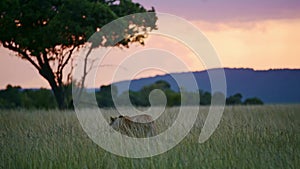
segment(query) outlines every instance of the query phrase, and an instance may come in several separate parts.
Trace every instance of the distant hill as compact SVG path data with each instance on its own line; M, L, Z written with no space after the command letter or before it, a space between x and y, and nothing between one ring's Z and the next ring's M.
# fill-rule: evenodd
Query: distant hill
M256 71L252 69L237 69L225 68L224 70L226 75L227 87L227 96L229 96L240 92L243 96L243 98L258 97L266 103L300 103L300 69L280 69L261 71ZM174 91L178 91L179 88L176 83L172 76L184 81L184 86L187 90L190 82L186 80L187 73L174 73L165 75L146 78L138 79L139 80L126 81L115 83L120 93L126 89L123 87L130 83L130 90L136 91L140 90L144 86L149 85L159 80L163 80L170 83L171 87ZM199 87L199 89L210 92L211 88L207 71L200 71L198 72L193 72Z

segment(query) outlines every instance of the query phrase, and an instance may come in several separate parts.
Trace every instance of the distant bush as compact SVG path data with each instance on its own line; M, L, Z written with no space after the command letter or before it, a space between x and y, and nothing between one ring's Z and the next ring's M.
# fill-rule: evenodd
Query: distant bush
M248 105L263 105L264 104L263 101L256 97L252 97L254 98L249 98L245 100L243 104Z
M181 104L188 105L211 105L212 96L210 92L200 90L197 92L191 92L187 91L182 88L180 92L176 92L172 90L170 85L168 82L160 80L150 85L145 86L137 91L126 91L119 95L117 87L113 85L101 86L99 90L95 93L97 102L99 107L115 107L115 103L113 100L114 97L120 105L125 105L131 104L138 107L146 107L151 106L149 99L149 95L155 88L163 92L167 100L166 105L167 107L180 106ZM23 89L19 86L7 85L6 89L0 91L0 109L24 108L29 109L51 109L58 108L53 94L51 90L47 89ZM233 95L226 98L226 105L260 105L264 104L263 101L256 97L251 98L247 98L244 102L242 100L243 96L239 93ZM154 98L154 103L156 106L163 105L165 103L161 101L159 97L156 99ZM71 100L71 86L67 86L68 95L69 99L67 100ZM221 93L216 93L220 101L224 99L225 96ZM73 108L72 102L69 103L69 108ZM200 102L197 102L198 98L200 98Z
M238 93L232 96L229 96L226 100L226 104L229 105L238 105L242 104L242 94Z
M56 104L55 99L51 90L40 88L42 89L23 89L19 86L17 86L7 85L6 89L4 90L0 90L0 109L24 108L31 109L31 108L40 109L51 109L56 108Z

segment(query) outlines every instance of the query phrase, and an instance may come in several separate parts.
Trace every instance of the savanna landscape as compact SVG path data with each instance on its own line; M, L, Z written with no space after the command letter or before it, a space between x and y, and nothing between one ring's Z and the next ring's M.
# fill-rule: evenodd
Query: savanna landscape
M300 165L300 62L299 58L300 26L300 1L288 0L198 1L167 0L161 1L145 0L0 0L0 169L150 169L269 169L297 169ZM122 147L125 143L124 138L142 140L150 144L125 144L133 147L136 156L125 156L107 151L98 143L104 143L112 147ZM175 126L179 126L172 135L166 135L164 142L156 142L156 148L149 140L164 133ZM159 151L167 144L182 133L187 131L187 135L167 151ZM207 125L210 130L216 128L208 139L200 143L199 139ZM147 151L158 150L158 155L140 156L142 150L134 147L142 145ZM219 125L207 124L205 120L218 121L220 112L210 110L222 110L225 105ZM193 121L191 131L184 122L179 120L183 117L189 117L187 123ZM110 137L112 132L120 137ZM117 138L115 143L107 138ZM126 116L128 112L138 116ZM141 127L148 129L139 133ZM124 115L121 109L128 111ZM98 137L97 141L90 136Z
M252 106L227 106L225 110L219 126L209 140L202 144L198 143L198 138L209 108L210 107L202 106L195 124L188 136L177 146L165 153L152 157L141 159L134 159L121 157L110 153L104 150L92 141L83 130L80 125L74 111L44 110L1 110L0 116L1 124L1 168L56 168L76 168L157 168L161 169L168 168L268 168L297 168L300 164L300 130L300 113L300 105L296 104L294 105L274 105ZM163 128L173 120L177 107L166 109L162 117L156 122L159 129ZM117 111L113 109L105 109L105 113L109 114L113 114Z

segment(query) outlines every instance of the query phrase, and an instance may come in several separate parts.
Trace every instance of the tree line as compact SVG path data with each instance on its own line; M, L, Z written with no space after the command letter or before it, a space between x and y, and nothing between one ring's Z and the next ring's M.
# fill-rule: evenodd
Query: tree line
M183 100L184 105L210 105L212 96L210 92L200 90L197 92L188 92L182 88L180 93L173 90L168 82L160 80L150 85L145 86L138 91L134 91L130 90L118 95L118 91L116 85L101 86L100 89L95 92L97 102L99 107L114 107L116 101L120 105L124 106L128 105L128 97L132 105L139 107L147 107L152 105L149 100L149 96L154 89L158 89L163 92L164 96L154 95L152 100L154 105L165 105L169 107L176 106L180 106ZM16 108L35 109L52 109L59 108L55 100L55 96L51 90L42 88L40 89L23 89L19 86L7 85L6 89L0 91L0 109L12 109ZM262 100L256 97L250 98L246 98L243 102L243 96L239 93L233 95L226 98L226 105L260 105L264 104ZM68 86L66 89L70 102L66 105L70 109L74 108L73 107L71 91L71 86ZM200 100L197 104L195 101L197 97L200 97ZM165 98L166 103L162 102Z

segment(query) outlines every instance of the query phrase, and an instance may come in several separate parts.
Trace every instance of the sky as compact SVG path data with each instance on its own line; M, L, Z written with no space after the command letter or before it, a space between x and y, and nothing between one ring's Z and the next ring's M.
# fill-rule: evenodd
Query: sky
M132 0L141 4L148 9L153 6L157 12L168 13L183 18L193 25L207 37L218 54L222 67L241 68L252 68L256 70L278 69L285 68L300 68L300 1L298 0L191 0ZM205 65L197 60L195 54L185 47L172 39L159 36L151 36L146 41L147 49L154 48L159 49L157 55L162 55L161 63L165 63L167 71L163 70L157 70L138 72L132 78L146 77L171 72L179 72L187 70L172 65L176 65L176 60L173 62L167 58L175 58L183 61L190 71L205 70ZM17 58L14 53L0 47L0 88L5 88L7 84L19 85L25 88L29 88L50 87L47 83L38 73L35 68L24 60ZM107 67L100 70L101 74L97 75L96 85L111 83L113 74L112 68ZM115 51L116 55L107 58L103 63L104 65L117 64L121 63L123 59L119 59L120 51ZM147 56L147 51L145 47L133 46L125 52L136 54L141 48L140 55ZM124 76L118 80L123 80L128 77Z

